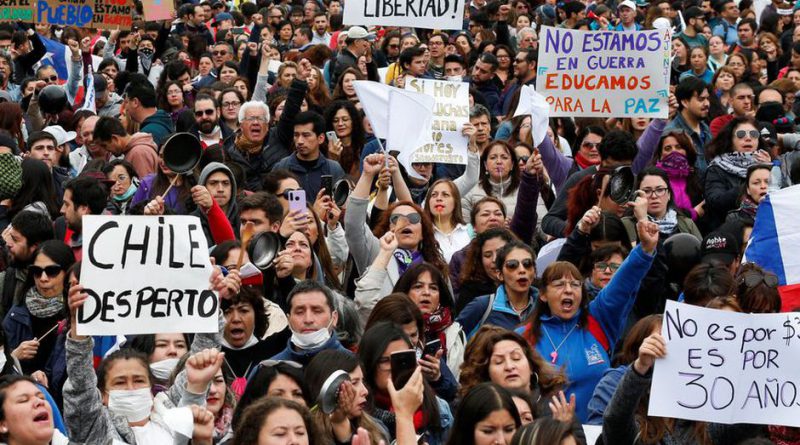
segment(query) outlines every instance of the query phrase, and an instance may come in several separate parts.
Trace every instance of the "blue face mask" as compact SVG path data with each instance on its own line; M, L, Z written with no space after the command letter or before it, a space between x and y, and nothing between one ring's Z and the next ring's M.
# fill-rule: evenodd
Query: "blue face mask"
M129 187L127 191L122 195L116 196L114 196L114 200L118 202L122 202L126 201L132 197L136 192L137 191L137 187L136 185L132 183Z

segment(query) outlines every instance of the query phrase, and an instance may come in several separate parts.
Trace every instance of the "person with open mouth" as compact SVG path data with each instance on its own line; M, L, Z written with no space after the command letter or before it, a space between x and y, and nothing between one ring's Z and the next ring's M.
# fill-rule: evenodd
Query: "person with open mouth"
M585 424L588 416L588 403L596 386L611 363L608 351L617 343L621 336L641 282L647 274L654 260L659 236L659 226L645 218L637 223L639 243L631 252L609 282L591 302L584 297L583 276L571 262L557 261L549 265L543 273L538 296L539 302L525 326L523 335L536 348L537 352L555 367L564 370L568 382L564 389L565 394L574 394L576 398L576 417ZM591 220L597 225L600 219L595 209L589 209L581 223Z
M44 445L54 443L67 443L67 438L54 428L54 421L53 410L44 393L32 378L26 376L8 375L0 378L0 400L2 400L2 421L0 421L0 440L4 443L11 443Z
M742 188L746 187L747 168L755 164L771 164L771 157L769 153L766 138L762 137L761 126L751 117L745 116L735 118L718 133L705 149L705 155L709 162L704 183L706 210L708 221L708 227L718 227L724 222L728 212L737 208L737 200L740 195ZM771 133L767 126L764 130Z
M757 164L749 167L745 176L746 186L740 197L740 203L738 209L730 211L726 217L726 221L741 221L752 225L755 221L756 212L760 203L767 195L770 184L771 165L767 164Z
M436 239L442 251L445 261L449 262L453 254L468 245L471 239L470 228L465 224L460 204L461 200L461 194L456 183L448 179L440 179L435 182L426 195L424 208L433 222L433 226Z

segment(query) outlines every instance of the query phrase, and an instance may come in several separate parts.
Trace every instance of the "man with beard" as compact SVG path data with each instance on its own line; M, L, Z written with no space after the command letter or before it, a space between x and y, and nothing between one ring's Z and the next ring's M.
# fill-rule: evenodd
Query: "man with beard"
M26 286L28 266L32 263L34 253L42 242L53 239L54 235L52 222L47 214L34 210L23 210L14 216L9 227L3 233L3 239L5 243L7 259L10 267L0 273L0 283L2 283L2 302L0 302L0 315L4 318L7 310L13 305L22 303Z
M705 36L701 34L706 23L703 11L698 6L691 6L683 13L686 24L686 28L678 35L684 38L690 47L702 46L706 47L708 46L708 42Z
M217 101L213 96L203 93L197 95L195 102L194 110L197 134L204 148L216 144L220 144L232 134L228 127L220 124L220 109Z
M674 94L678 104L678 112L672 120L665 127L664 132L674 129L685 131L690 137L697 151L697 159L695 167L704 171L707 165L704 148L712 138L710 130L706 121L709 111L709 95L706 83L696 77L692 76L682 80L677 86Z
M93 141L100 149L105 150L116 156L122 156L134 166L138 177L143 179L148 175L156 173L159 165L159 158L157 152L157 146L150 134L141 132L129 136L119 120L107 117L102 117L97 121L93 134Z
M105 210L108 197L108 189L93 177L83 176L74 179L67 183L65 187L62 206L60 210L63 217L58 219L55 224L56 231L60 236L72 249L76 261L81 261L82 255L82 216L87 215L99 215Z

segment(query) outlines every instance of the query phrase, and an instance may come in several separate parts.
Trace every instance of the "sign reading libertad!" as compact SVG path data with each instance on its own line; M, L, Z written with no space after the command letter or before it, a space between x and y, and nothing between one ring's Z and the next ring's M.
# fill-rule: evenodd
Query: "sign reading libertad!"
M550 116L649 117L668 117L668 107L671 41L668 30L624 31L579 31L548 27L543 27L540 42L536 91L545 97L550 106Z
M175 332L194 333L216 332L218 328L218 297L209 287L209 278L212 271L206 241L199 218L191 216L83 216L83 260L80 281L89 297L77 315L79 335L147 334Z

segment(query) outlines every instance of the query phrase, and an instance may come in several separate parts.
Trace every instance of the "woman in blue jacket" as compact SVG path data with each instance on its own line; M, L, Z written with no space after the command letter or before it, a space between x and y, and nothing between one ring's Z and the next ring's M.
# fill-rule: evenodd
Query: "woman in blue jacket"
M631 310L641 281L647 273L652 263L658 239L658 225L645 220L637 223L640 244L633 249L606 287L590 303L588 298L583 298L583 279L577 268L569 262L556 262L547 267L543 274L539 297L540 301L525 328L525 336L543 357L555 366L563 369L569 383L563 392L576 395L576 414L583 424L588 416L587 406L595 387L610 364L610 347L617 343L625 326L628 315ZM586 218L599 217L587 213Z

